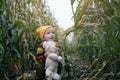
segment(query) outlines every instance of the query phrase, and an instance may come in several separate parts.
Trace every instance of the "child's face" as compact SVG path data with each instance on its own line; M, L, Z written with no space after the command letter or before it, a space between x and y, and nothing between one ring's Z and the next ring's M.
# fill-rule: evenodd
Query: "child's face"
M44 40L47 41L54 41L55 39L55 32L53 28L48 28L45 33L44 36Z

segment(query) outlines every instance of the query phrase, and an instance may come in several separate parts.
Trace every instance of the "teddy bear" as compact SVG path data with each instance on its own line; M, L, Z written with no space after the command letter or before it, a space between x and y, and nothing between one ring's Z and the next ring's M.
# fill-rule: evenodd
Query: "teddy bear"
M57 80L61 80L61 78L59 74L57 73L58 63L59 62L61 62L63 65L63 58L62 57L57 54L59 54L58 49L60 48L56 47L56 45L54 41L44 41L43 44L43 48L44 48L46 52L47 50L50 54L46 57L45 69L46 69L45 75L46 73L47 80L52 80L53 79Z

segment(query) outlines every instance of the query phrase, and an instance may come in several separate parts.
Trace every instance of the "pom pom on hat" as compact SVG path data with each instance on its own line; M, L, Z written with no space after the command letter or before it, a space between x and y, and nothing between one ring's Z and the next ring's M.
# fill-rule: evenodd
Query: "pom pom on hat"
M51 26L47 25L49 26L42 26L36 29L36 31L39 35L42 41L44 38L44 34L47 29L53 27Z

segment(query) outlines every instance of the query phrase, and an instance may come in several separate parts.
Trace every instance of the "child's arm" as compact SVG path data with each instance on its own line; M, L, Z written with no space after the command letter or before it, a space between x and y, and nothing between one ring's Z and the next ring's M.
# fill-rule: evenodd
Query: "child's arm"
M63 56L61 54L61 48L59 42L54 42L56 43L56 47L58 47L58 50L59 56Z
M44 50L42 46L40 45L37 49L37 51L36 60L40 63L42 59L42 62L45 61Z

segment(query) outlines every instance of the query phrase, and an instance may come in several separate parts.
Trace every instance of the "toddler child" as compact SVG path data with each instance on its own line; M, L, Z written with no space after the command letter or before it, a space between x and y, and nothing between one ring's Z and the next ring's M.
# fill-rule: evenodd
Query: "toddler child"
M37 28L36 32L39 34L40 38L42 41L40 46L38 47L37 52L38 55L36 57L37 62L38 62L35 66L36 71L36 75L37 79L41 80L45 80L45 63L46 57L51 53L46 51L45 50L43 47L43 42L46 41L54 41L56 44L57 47L59 47L57 43L58 42L55 42L55 32L53 27L48 25L49 26L44 26ZM58 73L61 71L62 67L60 63L58 65ZM59 54L57 55L60 55L60 51Z

